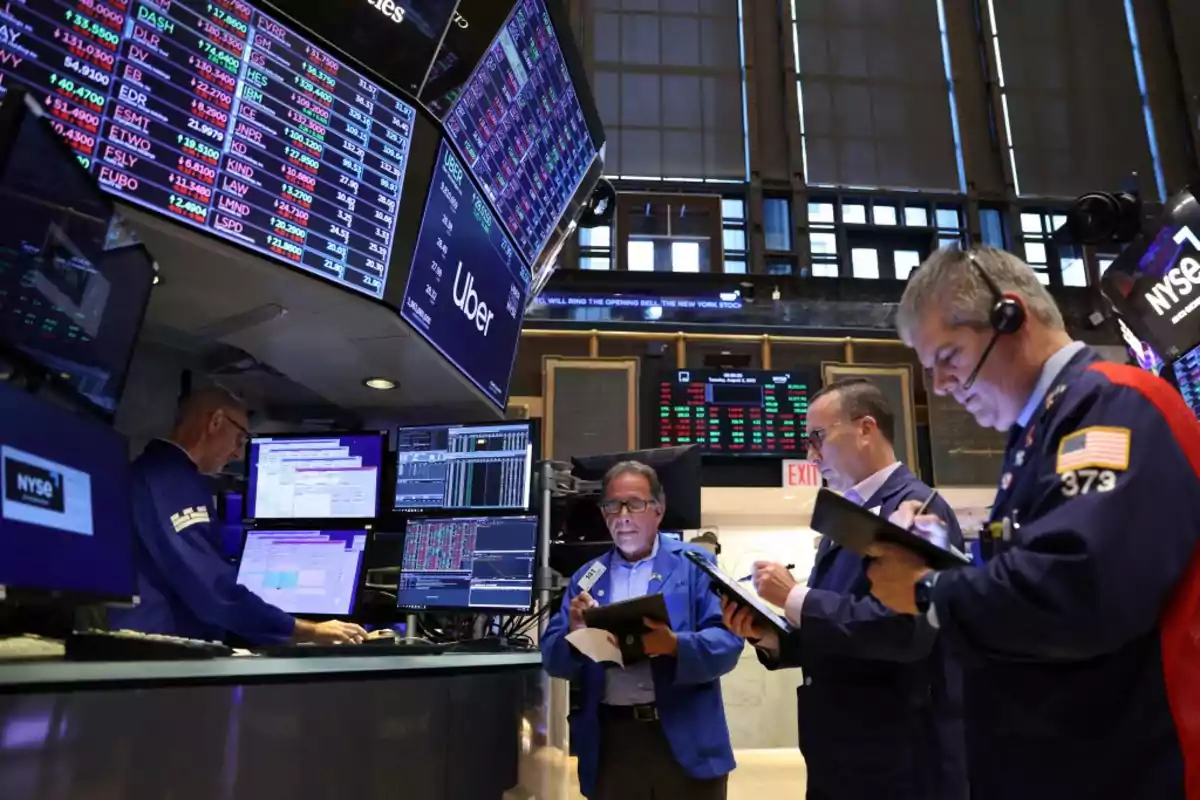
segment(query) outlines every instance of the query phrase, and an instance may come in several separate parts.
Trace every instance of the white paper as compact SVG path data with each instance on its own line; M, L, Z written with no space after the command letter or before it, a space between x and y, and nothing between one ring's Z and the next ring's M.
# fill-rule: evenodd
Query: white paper
M568 634L565 639L585 656L598 663L611 662L623 667L623 659L615 638L610 632L598 628L582 628Z

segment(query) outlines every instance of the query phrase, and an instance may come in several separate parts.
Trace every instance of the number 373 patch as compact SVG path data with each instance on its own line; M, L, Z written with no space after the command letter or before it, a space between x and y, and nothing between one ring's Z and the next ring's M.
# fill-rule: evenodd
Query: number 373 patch
M1113 470L1101 470L1090 468L1068 471L1060 474L1062 496L1070 498L1095 491L1104 493L1112 491L1116 487L1117 475Z

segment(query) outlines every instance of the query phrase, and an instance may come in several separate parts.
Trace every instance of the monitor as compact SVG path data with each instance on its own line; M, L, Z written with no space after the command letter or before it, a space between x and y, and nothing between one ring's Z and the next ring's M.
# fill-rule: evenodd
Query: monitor
M525 310L526 293L532 276L452 150L442 143L401 305L401 316L499 409L504 410Z
M491 517L414 518L407 521L397 595L399 608L412 611L433 609L475 611L529 612L533 605L539 523L536 516L495 516Z
M374 519L379 513L379 490L386 435L381 433L331 434L253 437L248 444L246 505L248 518L258 520L279 520Z
M1165 364L1150 345L1137 337L1121 318L1117 316L1117 323L1128 353L1134 364L1145 370L1157 375L1162 375Z
M1184 355L1173 364L1174 381L1188 405L1196 415L1200 418L1200 347L1197 347Z
M141 244L107 250L106 244L115 214L111 203L42 115L43 109L25 94L11 93L0 114L3 160L0 170L0 217L6 221L0 230L0 346L11 347L38 364L42 371L66 382L76 394L108 417L116 412L133 350L148 303L154 276L153 259Z
M397 463L394 510L444 509L473 511L530 509L534 462L534 424L528 421L475 425L441 425L398 428L396 436Z
M806 425L809 397L819 388L809 376L795 371L679 370L659 382L655 420L657 443L662 446L695 445L708 454L805 457L806 453Z
M288 613L306 616L347 616L353 614L368 530L347 530L275 531L248 530L236 581L263 599Z
M518 0L462 87L444 119L445 131L482 187L526 261L534 264L598 154L584 110L588 103L580 99L558 30L544 0Z
M244 510L244 495L240 492L231 492L223 493L219 498L221 552L223 556L231 560L239 557L243 549L245 537Z
M0 525L0 588L58 593L90 601L131 599L136 591L133 557L134 542L128 441L113 429L37 398L5 382L0 382Z
M654 468L662 485L666 503L666 509L659 529L672 530L694 529L701 527L701 452L697 446L676 446L670 447L572 458L572 474L578 479L588 481L600 481L613 466L623 461L636 461ZM588 512L574 515L572 521L580 530L573 531L588 539L591 529L607 537L607 529L596 503L589 503L583 506Z
M168 4L62 4L54 0L28 0L5 6L6 29L16 35L0 39L0 86L23 85L45 101L54 125L106 191L116 197L357 292L383 298L416 114L414 106L275 18L240 0L176 0Z
M1136 336L1145 341L1165 360L1172 361L1200 344L1200 202L1192 191L1185 191L1167 202L1167 210L1152 230L1137 237L1110 266L1101 278L1101 289Z

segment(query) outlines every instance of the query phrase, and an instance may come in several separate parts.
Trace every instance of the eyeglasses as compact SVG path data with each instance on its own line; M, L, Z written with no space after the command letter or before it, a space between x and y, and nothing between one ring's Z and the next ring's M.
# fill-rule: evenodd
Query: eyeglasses
M809 431L807 440L808 446L815 450L820 451L823 444L829 432L839 426L867 418L864 414L849 419L836 422L824 428L820 428Z
M634 498L626 500L611 499L602 501L599 505L603 514L607 516L619 516L624 508L631 514L639 514L644 513L649 509L658 507L657 501L638 498Z
M223 418L238 430L237 446L239 449L244 447L250 436L248 429L239 423L227 414L222 412Z

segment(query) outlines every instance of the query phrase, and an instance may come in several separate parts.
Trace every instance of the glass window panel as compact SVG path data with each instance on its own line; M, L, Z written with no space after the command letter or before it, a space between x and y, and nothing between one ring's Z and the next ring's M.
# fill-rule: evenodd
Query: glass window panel
M700 272L700 244L696 242L673 242L671 246L672 256L672 272L695 273Z
M980 209L980 216L983 244L1003 249L1005 244L1003 221L1000 211L996 209Z
M897 225L897 212L895 206L885 205L876 205L874 208L874 221L876 225L887 226L893 226Z
M879 279L878 252L872 248L854 248L851 252L853 277L863 279Z
M843 222L849 224L865 224L867 221L867 213L866 206L862 204L848 204L843 204L842 210Z
M745 221L745 204L744 200L735 198L722 198L722 215L723 219L730 220Z
M1102 276L1114 262L1115 258L1099 258L1098 261L1099 271Z
M628 271L654 271L654 241L629 241L628 246Z
M580 229L579 236L579 242L581 247L588 248L607 248L611 247L611 227L607 226L601 227Z
M727 274L746 274L747 270L746 263L744 260L734 259L728 259L724 261L724 272Z
M811 270L812 277L824 277L835 278L839 277L839 267L837 263L833 262L818 262L814 261Z
M1047 251L1044 243L1036 242L1025 242L1026 261L1031 264L1045 265L1047 262Z
M791 275L794 267L790 261L782 260L772 260L767 262L767 272L771 275L784 276Z
M765 247L767 251L776 252L792 250L792 228L790 204L788 200L780 198L765 198L764 203L764 221Z
M1030 234L1040 234L1044 232L1042 228L1042 219L1040 214L1032 213L1022 213L1020 216L1022 232Z
M837 255L837 242L835 233L810 233L810 240L811 252L815 255L821 254L828 255Z
M1071 258L1061 260L1062 281L1064 286L1087 287L1087 278L1084 259L1079 258Z
M958 237L945 237L939 239L938 248L961 249L961 239Z
M936 217L937 227L943 229L959 229L961 225L959 211L953 208L938 208L936 211Z
M1034 271L1039 281L1044 285L1050 285L1050 278L1048 273L1040 271Z
M1053 232L1063 227L1067 222L1067 217L1064 215L1052 215L1050 219L1051 226L1048 232Z
M816 202L808 204L808 215L810 223L822 222L831 223L835 223L835 212L833 203Z
M905 224L909 226L922 227L929 227L929 217L927 209L920 207L906 207L904 210L905 220Z
M611 270L611 261L609 258L587 257L580 257L580 268L586 270Z
M896 278L900 280L907 280L913 270L914 270L920 265L921 261L920 253L916 251L894 251L894 267Z
M746 251L746 234L744 230L740 229L730 229L728 228L723 230L723 238L724 248L726 252L742 252Z

